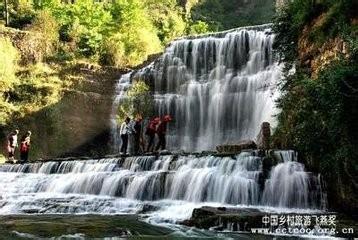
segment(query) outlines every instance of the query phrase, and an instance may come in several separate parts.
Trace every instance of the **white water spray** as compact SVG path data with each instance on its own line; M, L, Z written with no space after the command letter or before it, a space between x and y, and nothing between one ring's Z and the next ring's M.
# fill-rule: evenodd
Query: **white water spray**
M242 28L232 31L201 36L196 38L179 39L171 43L160 58L149 66L133 74L131 76L149 80L154 84L156 111L157 115L172 114L176 120L169 125L168 143L170 150L179 148L190 151L213 149L217 145L225 143L234 143L240 140L249 139L254 139L259 132L260 124L265 121L275 125L274 116L276 110L274 101L277 96L276 85L281 76L281 68L274 58L272 51L272 44L275 36L270 33L269 25L256 27ZM129 75L124 75L119 82L125 81Z

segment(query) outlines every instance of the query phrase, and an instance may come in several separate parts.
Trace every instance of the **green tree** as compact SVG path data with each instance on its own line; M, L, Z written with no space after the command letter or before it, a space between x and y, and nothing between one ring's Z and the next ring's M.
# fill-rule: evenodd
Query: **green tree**
M278 115L278 125L274 134L275 147L293 148L298 150L309 171L316 171L322 174L328 186L328 196L331 206L338 207L342 206L355 208L357 204L356 188L358 183L355 177L358 171L357 155L358 137L358 81L358 69L356 28L351 20L356 14L357 2L352 0L330 1L296 0L289 3L278 15L275 20L273 29L276 34L275 49L286 66L285 77L281 82L282 95L277 104L282 110ZM306 49L312 59L319 58L319 49L327 42L332 42L338 39L343 40L350 50L348 55L336 51L337 59L324 66L313 80L312 75L312 70L299 55L298 48L301 36L307 46L314 46ZM294 65L295 71L291 71Z
M251 1L243 0L200 0L195 3L191 9L190 18L195 22L199 20L208 23L210 31L226 30L232 28L243 26L262 24L270 22L274 14L274 0L249 0Z
M177 0L146 0L146 8L149 13L149 15L157 30L157 34L162 43L166 44L175 38L184 34L186 28L185 15L182 8L177 5Z
M195 23L190 24L190 26L188 30L188 34L193 35L201 34L209 32L209 26L208 24L204 22L199 20L200 21L193 22Z
M36 14L35 9L34 11L32 0L9 0L8 6L9 16L9 26L17 28L23 28L32 23L33 20Z
M150 91L150 87L142 80L138 79L133 83L131 87L126 93L124 99L120 103L118 108L117 121L119 122L123 122L127 116L133 118L139 114L143 117L149 117L153 115L154 107L154 100L152 95Z
M42 53L42 55L47 56L51 56L55 51L58 45L59 41L59 25L55 18L52 15L48 10L41 10L37 14L33 23L28 29L29 30L36 33L40 35L40 39L42 39L40 46Z
M148 55L158 52L162 49L161 43L157 35L156 30L147 13L142 2L138 0L117 0L112 4L111 11L115 23L114 30L115 34L109 37L106 41L102 54L102 62L107 63L111 63L118 66L120 65L131 66L136 65L144 61Z
M106 10L104 3L99 2L95 2L91 0L79 0L72 4L62 4L53 8L53 13L59 22L61 27L60 30L61 39L64 40L73 41L77 44L79 53L84 56L89 57L96 55L99 51L102 43L106 36L107 36L111 33L112 19L110 12Z

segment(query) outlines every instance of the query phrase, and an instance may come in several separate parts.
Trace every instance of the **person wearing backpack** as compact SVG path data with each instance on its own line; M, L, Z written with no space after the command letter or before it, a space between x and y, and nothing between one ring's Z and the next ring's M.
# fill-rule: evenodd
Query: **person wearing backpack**
M28 161L29 151L30 149L31 133L29 130L23 137L22 135L20 146L20 158L21 162L26 162Z
M172 119L173 118L169 115L165 115L161 121L160 122L157 128L156 132L158 136L159 141L156 147L156 151L163 150L167 149L166 148L166 137L167 125Z
M159 117L154 117L154 118L150 120L147 126L145 134L147 135L147 143L148 141L146 152L152 152L154 147L155 140L156 128L159 123L160 119Z
M142 132L142 120L143 120L141 115L139 114L138 114L135 121L133 128L134 128L134 145L133 147L134 151L134 155L138 155L140 152L140 147Z

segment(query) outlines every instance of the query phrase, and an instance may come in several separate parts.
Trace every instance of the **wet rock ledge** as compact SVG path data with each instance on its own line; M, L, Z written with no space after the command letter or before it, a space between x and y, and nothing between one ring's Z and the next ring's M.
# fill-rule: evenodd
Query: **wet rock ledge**
M262 222L262 218L267 214L256 209L246 208L248 209L241 209L221 207L211 207L205 206L203 207L194 209L193 213L191 218L182 222L181 224L192 227L196 227L202 229L228 230L235 231L247 231L253 227L260 227Z

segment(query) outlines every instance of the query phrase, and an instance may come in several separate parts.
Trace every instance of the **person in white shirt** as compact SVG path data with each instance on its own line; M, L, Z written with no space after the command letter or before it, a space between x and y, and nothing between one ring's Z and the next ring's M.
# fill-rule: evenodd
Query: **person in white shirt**
M129 125L130 119L128 116L125 121L121 124L120 130L120 134L122 141L121 150L120 148L120 153L125 154L126 154L128 145L128 134L130 134L130 127Z
M17 138L18 136L19 130L16 129L15 131L11 133L8 137L7 145L8 155L8 161L13 162L14 160L15 150L18 146Z

